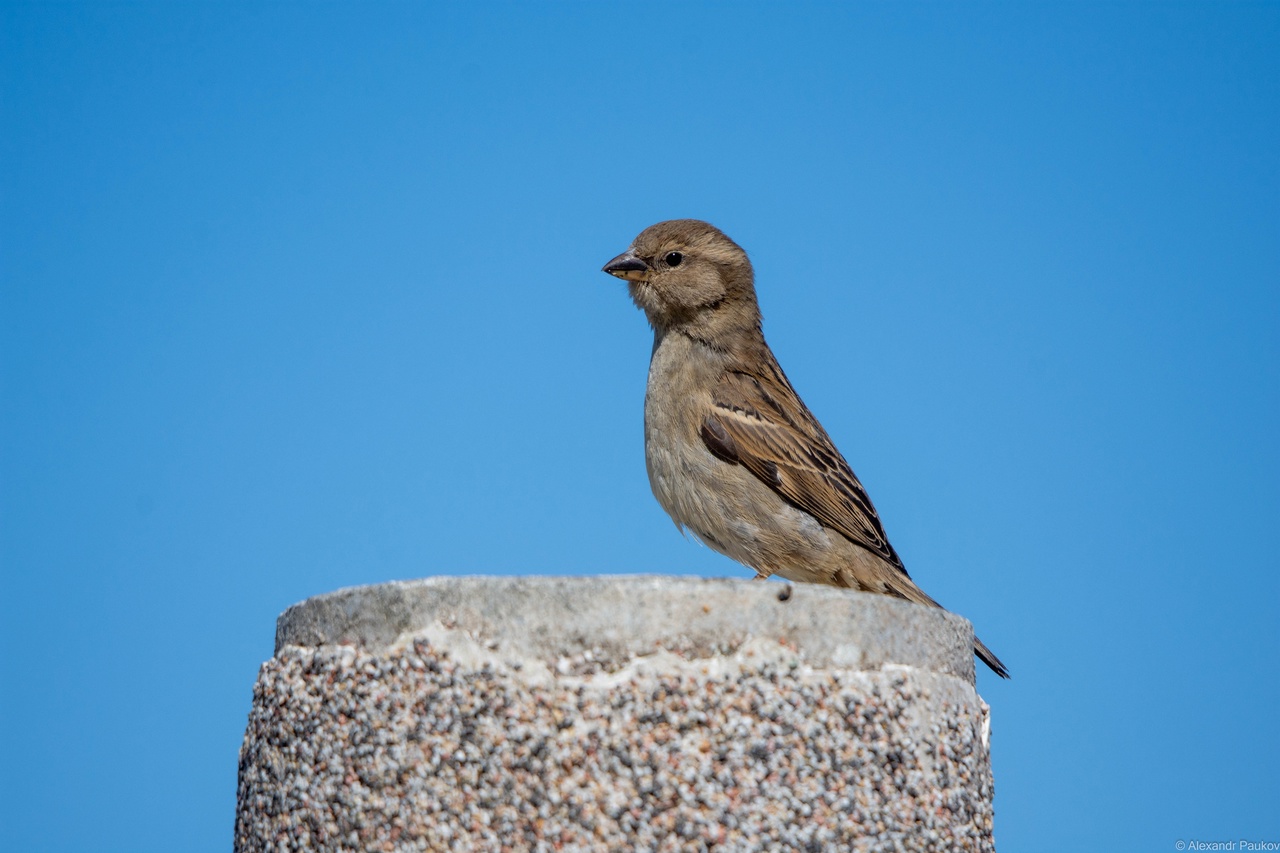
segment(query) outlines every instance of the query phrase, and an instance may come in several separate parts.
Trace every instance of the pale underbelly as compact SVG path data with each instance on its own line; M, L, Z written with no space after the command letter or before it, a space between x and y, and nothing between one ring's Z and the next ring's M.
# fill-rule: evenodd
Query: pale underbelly
M789 504L744 468L721 461L700 447L684 459L651 446L648 460L651 485L657 500L678 525L686 529L710 547L764 575L776 574L792 581L830 583L839 544L832 539L840 536L827 530L811 515Z

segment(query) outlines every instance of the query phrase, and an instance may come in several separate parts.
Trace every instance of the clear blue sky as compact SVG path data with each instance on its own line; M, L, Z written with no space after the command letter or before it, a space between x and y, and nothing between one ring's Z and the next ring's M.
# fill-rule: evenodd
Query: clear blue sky
M292 602L339 587L437 574L655 572L744 577L750 572L678 535L647 490L640 423L650 333L619 282L599 271L645 225L676 216L712 220L753 254L768 338L794 383L868 486L896 547L925 590L970 619L1015 675L1007 684L982 671L977 686L992 708L997 841L1003 851L1172 851L1177 839L1280 839L1280 374L1280 5L1264 4L699 5L33 4L0 6L0 559L0 642L0 849L18 851L221 851L230 848L239 747L258 664L271 655L275 616Z

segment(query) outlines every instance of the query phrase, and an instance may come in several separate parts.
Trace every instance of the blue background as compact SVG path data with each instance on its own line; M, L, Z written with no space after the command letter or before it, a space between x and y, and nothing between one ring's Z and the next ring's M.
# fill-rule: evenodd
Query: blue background
M212 851L230 848L238 751L258 665L271 654L275 616L292 602L339 587L441 573L669 572L747 578L749 571L678 535L647 490L639 424L651 334L620 283L599 270L647 224L676 216L712 220L753 255L769 341L795 384L864 480L914 578L975 625L1015 678L977 677L992 710L997 842L1004 851L1173 850L1177 839L1280 839L1280 579L1280 7L1275 4L581 5L4 5L0 13L0 351L3 371L0 632L0 848L16 851Z

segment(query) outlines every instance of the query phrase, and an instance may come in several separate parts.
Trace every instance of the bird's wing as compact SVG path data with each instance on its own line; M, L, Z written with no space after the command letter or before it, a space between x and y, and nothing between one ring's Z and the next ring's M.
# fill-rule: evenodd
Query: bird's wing
M759 369L728 370L713 391L714 410L702 423L701 434L707 449L724 460L744 466L786 500L907 574L900 558L889 543L876 510L855 474L794 390L773 358Z

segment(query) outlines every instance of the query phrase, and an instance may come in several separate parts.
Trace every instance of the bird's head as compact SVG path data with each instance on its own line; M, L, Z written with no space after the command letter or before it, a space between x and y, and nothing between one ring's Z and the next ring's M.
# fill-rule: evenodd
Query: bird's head
M715 339L732 329L743 326L759 328L759 313L754 290L752 266L745 252L717 228L701 220L683 219L661 222L649 227L638 235L627 250L607 263L602 270L627 281L632 299L646 314L651 324L661 332L681 327L700 337Z

